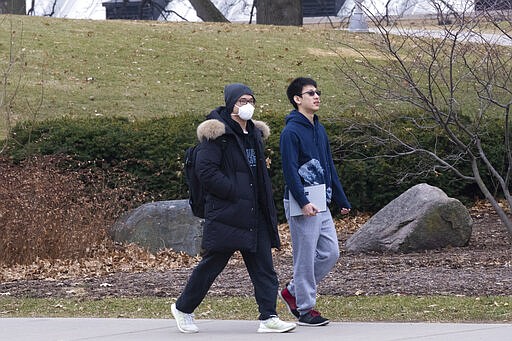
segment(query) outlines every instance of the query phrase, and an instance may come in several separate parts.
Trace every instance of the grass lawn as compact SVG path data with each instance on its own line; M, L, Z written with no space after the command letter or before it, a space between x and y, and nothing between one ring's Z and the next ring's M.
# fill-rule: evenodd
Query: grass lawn
M289 81L298 76L310 76L316 79L325 96L322 97L325 114L338 112L354 100L354 92L347 90L337 71L336 62L339 58L335 52L339 41L363 44L366 35L358 35L330 28L261 26L240 24L202 23L174 23L118 20L108 21L76 20L26 16L0 16L0 69L6 82L2 91L5 104L10 101L9 123L24 119L70 116L120 115L135 118L144 118L183 114L206 114L215 107L223 104L223 86L231 82L245 82L256 93L258 109L285 115L291 107L286 98L285 91ZM0 138L6 135L6 120L2 119L0 125ZM2 107L2 118L7 115Z
M423 321L430 322L489 322L506 323L512 321L512 297L473 297L433 296L429 297L411 296L356 296L350 297L320 296L317 308L334 321L378 321L411 322ZM0 317L92 317L115 318L170 318L170 304L175 300L170 298L111 298L95 300L85 299L22 299L4 297L0 299ZM257 319L257 308L253 298L245 297L206 298L195 313L197 319L235 319L250 320ZM291 318L284 305L278 300L278 313L285 319Z

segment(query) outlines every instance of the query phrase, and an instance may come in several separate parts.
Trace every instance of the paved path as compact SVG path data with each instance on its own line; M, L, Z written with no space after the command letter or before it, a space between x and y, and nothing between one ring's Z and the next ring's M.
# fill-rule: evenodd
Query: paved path
M486 43L495 45L512 46L512 39L499 32L493 33L482 33L478 34L475 32L458 32L454 30L458 35L458 40L461 42ZM447 38L452 40L453 36L448 31L439 29L435 30L416 29L408 28L391 28L390 33L397 35L422 36L443 39ZM371 27L370 32L377 33L377 29Z
M356 323L332 322L328 325L323 327L308 327L298 326L293 332L281 334L266 334L256 333L258 321L197 320L197 324L201 331L196 334L182 334L177 330L174 320L168 319L112 319L90 318L1 318L0 322L0 340L13 341L23 341L27 340L42 341L77 341L81 340L124 341L138 340L147 341L203 340L208 341L216 340L235 341L271 340L316 341L330 340L335 341L402 341L406 340L437 341L450 341L461 340L468 341L485 340L510 340L512 333L512 324L473 324L431 323Z

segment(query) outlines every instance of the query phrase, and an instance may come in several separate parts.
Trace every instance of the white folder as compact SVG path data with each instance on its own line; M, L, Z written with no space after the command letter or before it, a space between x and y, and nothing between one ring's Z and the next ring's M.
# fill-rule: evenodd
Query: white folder
M325 184L321 184L317 185L308 186L304 187L304 192L309 201L317 207L320 213L327 210L327 209ZM289 192L290 215L295 216L302 215L302 211L300 206L297 202L293 196L291 192Z

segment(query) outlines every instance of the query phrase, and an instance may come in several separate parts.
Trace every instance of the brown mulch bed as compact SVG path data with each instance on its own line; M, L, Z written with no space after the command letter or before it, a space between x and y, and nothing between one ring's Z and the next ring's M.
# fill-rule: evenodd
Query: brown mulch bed
M404 254L349 254L343 250L344 241L350 236L351 232L339 232L342 254L335 268L319 286L319 294L344 296L397 294L404 295L463 295L467 296L510 295L512 288L512 264L511 239L495 215L481 210L473 210L474 228L472 237L467 247L451 248ZM37 277L37 279L27 279L7 280L0 284L0 294L15 297L76 297L87 298L152 296L165 297L176 297L184 285L196 260L182 255L181 260L168 256L159 266L158 257L153 258L153 262L146 260L139 249L140 260L135 256L126 259L125 269L103 271L97 270L105 267L105 263L114 262L112 258L88 260L94 264L89 272L83 270L77 275L72 274L70 263L38 265L33 265L37 270L28 271L27 277ZM236 255L211 288L210 295L236 296L250 295L247 290L251 285L240 257ZM275 268L282 283L288 280L292 272L290 250L286 228L282 226L284 250L275 252ZM132 267L134 262L141 262L141 267Z

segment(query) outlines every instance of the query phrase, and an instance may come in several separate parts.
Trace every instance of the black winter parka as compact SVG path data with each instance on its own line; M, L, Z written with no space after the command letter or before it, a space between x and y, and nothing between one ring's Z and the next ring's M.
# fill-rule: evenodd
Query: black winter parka
M242 138L228 125L226 115L221 114L224 107L218 107L207 116L207 120L201 123L197 129L197 134L200 144L197 154L195 170L206 192L205 213L205 221L203 225L203 233L202 246L205 250L224 252L239 250L256 252L257 228L265 228L269 231L272 247L279 248L280 242L277 226L277 216L272 191L272 184L268 173L263 140L270 136L270 129L263 121L248 120L248 128L253 129L256 140L257 172L259 178L256 182L248 162ZM258 208L266 217L265 221L258 221ZM264 186L264 190L258 190L257 185ZM262 198L257 200L259 192Z

